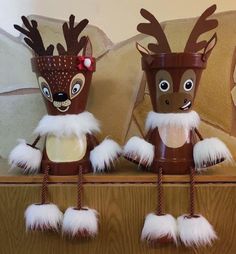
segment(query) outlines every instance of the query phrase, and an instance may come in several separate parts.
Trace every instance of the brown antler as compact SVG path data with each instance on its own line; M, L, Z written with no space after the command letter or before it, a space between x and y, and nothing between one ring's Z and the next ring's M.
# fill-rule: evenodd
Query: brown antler
M86 36L82 36L80 40L78 42L78 37L79 35L84 29L87 25L89 21L86 19L84 19L81 21L75 26L74 27L75 16L73 15L71 15L69 19L69 25L68 27L68 23L65 22L63 25L63 29L64 37L66 42L67 48L67 52L65 49L60 43L57 44L57 48L59 55L77 55L81 50L84 46L87 40L87 38Z
M215 19L211 19L207 20L208 17L212 15L215 11L216 9L216 5L212 5L212 6L205 10L203 14L200 16L195 25L190 35L185 47L184 52L197 52L205 48L208 42L205 40L198 42L197 41L200 36L200 35L213 29L217 27L218 23L219 22Z
M35 20L31 20L31 24L30 21L24 16L22 16L22 20L24 25L25 25L26 29L23 28L18 25L14 25L14 28L26 36L24 39L24 40L29 47L33 49L36 54L40 56L49 55L53 55L54 46L51 44L45 49L42 39L37 27L38 25L36 21Z
M160 52L166 53L170 53L171 51L169 44L165 35L160 24L159 23L156 19L151 13L144 9L140 9L142 10L140 12L142 16L150 22L151 23L141 23L137 26L137 30L142 33L153 36L157 40L158 44L150 43L148 45L148 49L153 52L156 53L162 53Z

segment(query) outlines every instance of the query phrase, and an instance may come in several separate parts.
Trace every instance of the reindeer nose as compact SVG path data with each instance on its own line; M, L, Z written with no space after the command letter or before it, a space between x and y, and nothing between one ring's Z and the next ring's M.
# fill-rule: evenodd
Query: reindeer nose
M62 92L60 92L53 95L53 100L56 101L62 102L67 100L68 98L67 94Z

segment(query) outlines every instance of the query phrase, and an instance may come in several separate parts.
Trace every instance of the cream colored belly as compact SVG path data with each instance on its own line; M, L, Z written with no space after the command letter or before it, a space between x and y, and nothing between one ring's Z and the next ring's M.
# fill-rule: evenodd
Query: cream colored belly
M50 135L51 136L47 136L46 143L46 149L47 155L49 159L50 160L54 162L67 162L78 161L82 159L85 156L87 148L87 140L85 135L83 136L79 139L75 136L71 137L58 137Z
M158 128L159 134L162 141L167 147L173 148L177 148L182 146L186 143L189 143L190 141L189 135L189 131L185 129L181 128L178 128L174 126L172 126L168 127Z

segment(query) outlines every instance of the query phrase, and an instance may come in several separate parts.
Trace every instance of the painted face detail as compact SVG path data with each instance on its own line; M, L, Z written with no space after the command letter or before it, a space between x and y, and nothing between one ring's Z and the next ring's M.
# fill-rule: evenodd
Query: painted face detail
M196 80L196 75L195 71L191 69L188 69L183 71L163 70L158 70L155 75L156 91L156 107L159 112L167 113L186 112L192 109ZM176 78L176 74L181 74L181 78Z
M59 112L67 112L73 102L71 101L74 99L80 94L84 86L85 82L85 77L83 73L70 72L64 71L52 71L44 74L44 77L39 75L38 81L41 92L45 99L49 101Z

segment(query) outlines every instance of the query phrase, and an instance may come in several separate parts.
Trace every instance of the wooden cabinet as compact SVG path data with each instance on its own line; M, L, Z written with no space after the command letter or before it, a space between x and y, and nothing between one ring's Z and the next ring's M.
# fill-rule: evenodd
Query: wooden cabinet
M155 209L156 191L156 178L155 174L138 171L132 166L126 166L126 170L122 170L108 174L96 175L91 174L84 176L84 203L89 206L98 210L100 214L100 228L98 237L93 240L71 240L62 237L60 233L52 232L25 232L24 217L24 212L27 205L40 200L41 175L27 176L7 172L8 168L6 161L2 160L0 166L0 254L68 254L72 253L91 254L144 254L159 253L163 254L188 253L197 253L202 254L209 253L236 254L236 168L230 167L217 167L202 175L197 176L196 193L196 210L203 214L214 226L219 238L211 248L189 249L181 246L167 245L152 247L140 242L140 235L145 215ZM176 217L188 211L188 203L189 193L188 176L164 176L165 211L172 214ZM76 177L67 176L63 177L50 177L50 198L52 202L58 204L63 212L68 206L76 205Z

